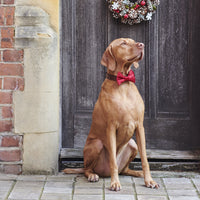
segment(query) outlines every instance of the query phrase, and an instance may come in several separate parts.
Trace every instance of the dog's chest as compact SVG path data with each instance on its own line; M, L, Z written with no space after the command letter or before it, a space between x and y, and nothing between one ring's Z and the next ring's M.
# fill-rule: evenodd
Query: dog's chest
M130 121L131 117L133 120L137 119L138 115L139 115L143 114L144 110L144 104L141 96L135 85L129 84L128 86L120 89L116 95L117 106L118 108L119 114L124 115L126 115L121 117L129 118Z
M117 102L117 106L116 104L118 116L117 117L118 124L117 135L117 142L119 146L124 144L128 142L132 137L137 126L144 113L144 104L140 94L139 93L136 87L130 87L126 90L124 90L119 92L117 98L116 96Z
M129 82L121 84L120 86L117 86L117 84L110 85L106 82L105 82L102 88L102 90L100 94L100 98L98 100L99 110L98 110L97 114L98 116L101 112L99 111L103 110L106 114L107 121L108 120L112 120L116 121L120 124L122 123L126 123L130 121L137 121L144 112L144 104L140 94L135 84Z

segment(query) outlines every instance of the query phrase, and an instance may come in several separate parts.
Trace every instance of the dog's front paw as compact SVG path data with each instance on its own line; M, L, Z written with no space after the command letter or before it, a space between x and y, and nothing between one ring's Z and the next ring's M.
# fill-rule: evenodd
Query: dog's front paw
M158 184L154 181L152 180L154 179L148 179L150 180L145 180L145 183L146 187L151 188L152 188L155 189L153 188L158 189L160 187L159 184Z
M121 186L119 181L112 181L111 183L110 190L115 191L120 191L121 190Z
M96 174L91 174L93 173L89 174L88 179L89 182L98 182L99 180L99 176Z

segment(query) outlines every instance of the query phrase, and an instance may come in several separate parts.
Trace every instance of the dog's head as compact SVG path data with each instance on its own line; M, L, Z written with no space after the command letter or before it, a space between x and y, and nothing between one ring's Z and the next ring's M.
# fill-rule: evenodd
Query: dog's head
M139 67L139 66L138 62L143 59L144 53L144 44L142 43L138 43L131 39L127 38L120 38L115 40L107 47L107 48L102 57L101 64L107 67L109 71L113 74L118 74L116 73L121 72L125 75L127 75L130 70L132 63L135 67L135 68Z

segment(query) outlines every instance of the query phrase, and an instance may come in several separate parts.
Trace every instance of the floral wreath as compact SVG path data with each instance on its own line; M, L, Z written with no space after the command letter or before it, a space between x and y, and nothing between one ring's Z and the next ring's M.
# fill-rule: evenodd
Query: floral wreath
M113 11L113 17L117 19L120 18L121 18L121 22L126 24L127 23L130 25L137 24L141 22L142 21L148 21L152 19L152 14L155 13L156 9L160 2L160 0L106 0L109 4L109 8L112 13Z

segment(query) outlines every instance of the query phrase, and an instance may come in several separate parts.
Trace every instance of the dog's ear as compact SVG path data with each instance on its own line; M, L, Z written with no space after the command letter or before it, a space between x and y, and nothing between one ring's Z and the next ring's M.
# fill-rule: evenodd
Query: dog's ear
M101 60L101 64L109 69L109 70L114 71L115 71L116 67L116 63L115 58L112 53L112 47L113 46L109 45L103 55Z
M139 63L137 62L133 62L134 67L137 68L139 67Z

